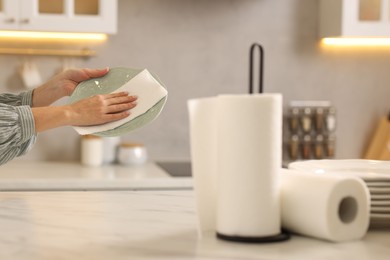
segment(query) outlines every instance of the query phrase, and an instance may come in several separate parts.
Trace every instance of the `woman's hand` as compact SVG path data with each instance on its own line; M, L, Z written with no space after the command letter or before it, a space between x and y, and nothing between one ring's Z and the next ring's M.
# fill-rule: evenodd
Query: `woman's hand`
M47 106L51 104L57 100L65 96L70 96L73 92L76 87L80 82L93 78L101 77L107 74L109 70L108 68L102 69L88 69L72 69L64 71L56 75L48 81L39 87L34 89L32 101L32 106L35 107Z
M107 123L113 121L119 120L126 117L130 115L130 110L136 106L136 96L129 96L127 92L122 92L118 93L114 93L105 95L96 95L92 97L85 99L79 101L69 106L68 109L69 112L68 117L70 119L69 124L75 126L80 126L95 125Z
M130 111L129 110L135 107L137 98L136 96L131 96L126 92L119 92L121 93L116 93L101 95L97 95L84 99L72 104L64 106L53 106L32 108L35 124L35 128L37 133L50 129L62 126L70 125L73 126L79 126L98 125L122 119L130 115Z

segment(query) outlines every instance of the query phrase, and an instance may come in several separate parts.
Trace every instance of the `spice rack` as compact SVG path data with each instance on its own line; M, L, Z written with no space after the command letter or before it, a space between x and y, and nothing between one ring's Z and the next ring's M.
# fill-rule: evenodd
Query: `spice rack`
M336 125L336 110L329 101L291 101L284 114L283 135L283 160L284 164L288 164L290 162L299 160L322 159L334 158L335 154L336 134L335 135Z

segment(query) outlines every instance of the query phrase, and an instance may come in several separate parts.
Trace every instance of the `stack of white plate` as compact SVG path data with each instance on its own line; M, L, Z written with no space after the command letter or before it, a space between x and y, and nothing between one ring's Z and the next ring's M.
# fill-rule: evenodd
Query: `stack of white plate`
M366 183L371 195L371 202L370 225L372 227L390 227L390 161L385 161L363 160L355 159L357 160L314 160L294 162L289 164L288 168L296 170L318 174L340 174L356 176L362 178L365 183Z

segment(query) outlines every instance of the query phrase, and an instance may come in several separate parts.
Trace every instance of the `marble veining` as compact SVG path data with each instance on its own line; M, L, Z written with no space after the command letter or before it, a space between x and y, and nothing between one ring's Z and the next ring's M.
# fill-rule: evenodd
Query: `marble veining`
M390 252L390 232L385 230L371 230L363 240L337 244L294 235L290 241L276 244L244 244L227 242L216 239L213 233L204 234L201 240L198 236L193 191L184 189L183 191L102 191L78 192L74 191L62 192L0 192L0 259L94 259L221 259L388 259Z

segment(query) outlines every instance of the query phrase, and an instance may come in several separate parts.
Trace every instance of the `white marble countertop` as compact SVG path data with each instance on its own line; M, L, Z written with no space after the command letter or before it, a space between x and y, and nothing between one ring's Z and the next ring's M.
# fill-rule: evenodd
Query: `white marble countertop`
M189 177L177 177L173 178L161 168L155 164L150 162L140 166L105 165L100 167L92 167L84 166L76 162L47 162L25 161L21 162L16 160L0 167L0 191L41 191L80 190L119 190L123 189L127 190L170 189L192 189L192 179Z
M222 241L218 239L211 232L200 239L197 234L193 194L191 190L181 191L98 191L82 192L78 191L58 192L0 192L0 259L27 259L31 260L44 259L89 259L93 260L106 259L202 259L206 260L225 259L276 259L280 260L287 259L297 260L308 259L341 260L390 259L390 230L370 230L363 240L338 244L294 235L289 241L271 244L245 244Z

